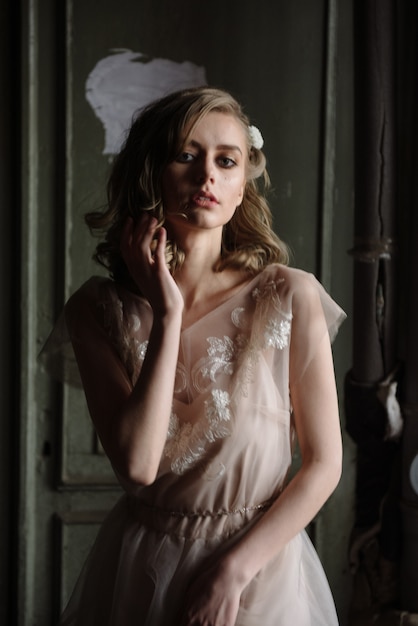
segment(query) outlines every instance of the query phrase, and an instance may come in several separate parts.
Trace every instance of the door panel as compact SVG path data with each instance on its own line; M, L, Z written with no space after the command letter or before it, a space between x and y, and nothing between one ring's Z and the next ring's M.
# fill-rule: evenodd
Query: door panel
M55 598L57 602L56 611L60 611L66 604L70 597L84 562L93 544L106 512L95 510L91 511L74 511L56 514L56 541L57 571Z

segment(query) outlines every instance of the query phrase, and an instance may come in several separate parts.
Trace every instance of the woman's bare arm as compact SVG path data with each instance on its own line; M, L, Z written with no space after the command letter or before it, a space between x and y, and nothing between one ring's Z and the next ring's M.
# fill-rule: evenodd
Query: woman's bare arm
M139 484L149 484L155 479L166 438L172 402L183 306L182 297L166 266L164 256L165 232L160 230L155 254L151 254L150 245L155 233L156 222L146 217L138 227L131 223L126 226L122 240L125 259L133 277L153 308L154 317L146 354L138 381L132 386L121 362L109 340L98 323L94 306L77 294L71 298L67 306L67 314L78 320L73 333L78 338L73 344L90 413L105 451L116 470L125 478Z
M342 460L342 447L338 405L329 338L325 336L302 379L292 390L293 409L302 462L299 470L270 509L250 531L232 553L228 556L229 566L241 580L244 587L270 559L277 555L287 542L308 525L334 490L340 480Z

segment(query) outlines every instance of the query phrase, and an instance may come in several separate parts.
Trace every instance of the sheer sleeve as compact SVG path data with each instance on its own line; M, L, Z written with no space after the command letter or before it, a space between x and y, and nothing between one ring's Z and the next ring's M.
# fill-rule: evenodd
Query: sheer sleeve
M116 324L116 319L112 323L112 317L116 318L120 308L120 303L110 287L110 280L92 276L76 293L77 302L83 302L83 306L74 306L74 295L65 305L38 356L38 361L45 369L51 377L61 382L78 387L83 387L72 343L77 340L77 327L83 323L83 308L88 307L93 313L98 325L102 331L111 334L111 327Z
M82 387L79 371L68 328L63 310L59 316L51 332L41 350L38 356L38 362L47 372L52 378L60 382L69 384L76 387Z
M334 301L321 284L313 275L309 275L312 281L317 288L321 303L322 308L331 342L333 342L341 325L346 318L346 314L340 306Z
M346 317L345 313L338 304L334 301L315 277L301 270L291 270L292 275L289 284L292 314L292 325L290 359L290 378L294 383L301 379L314 356L322 340L328 335L330 341L333 341L338 331L339 327Z

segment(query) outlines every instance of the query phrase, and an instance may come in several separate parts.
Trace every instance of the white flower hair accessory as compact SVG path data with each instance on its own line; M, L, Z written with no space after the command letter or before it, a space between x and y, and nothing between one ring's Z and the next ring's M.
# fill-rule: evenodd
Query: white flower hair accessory
M251 146L259 150L263 147L264 143L264 141L262 135L260 131L256 126L252 125L250 126L249 127L249 133L251 144Z

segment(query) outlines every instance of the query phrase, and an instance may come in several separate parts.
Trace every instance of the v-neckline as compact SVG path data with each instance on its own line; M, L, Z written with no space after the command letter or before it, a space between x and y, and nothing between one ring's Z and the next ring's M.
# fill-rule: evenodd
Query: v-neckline
M260 277L263 272L263 270L257 274L247 281L242 284L236 291L211 309L199 317L187 326L181 328L181 334L184 335L193 329L202 322L221 309L243 294L243 292L252 286Z

